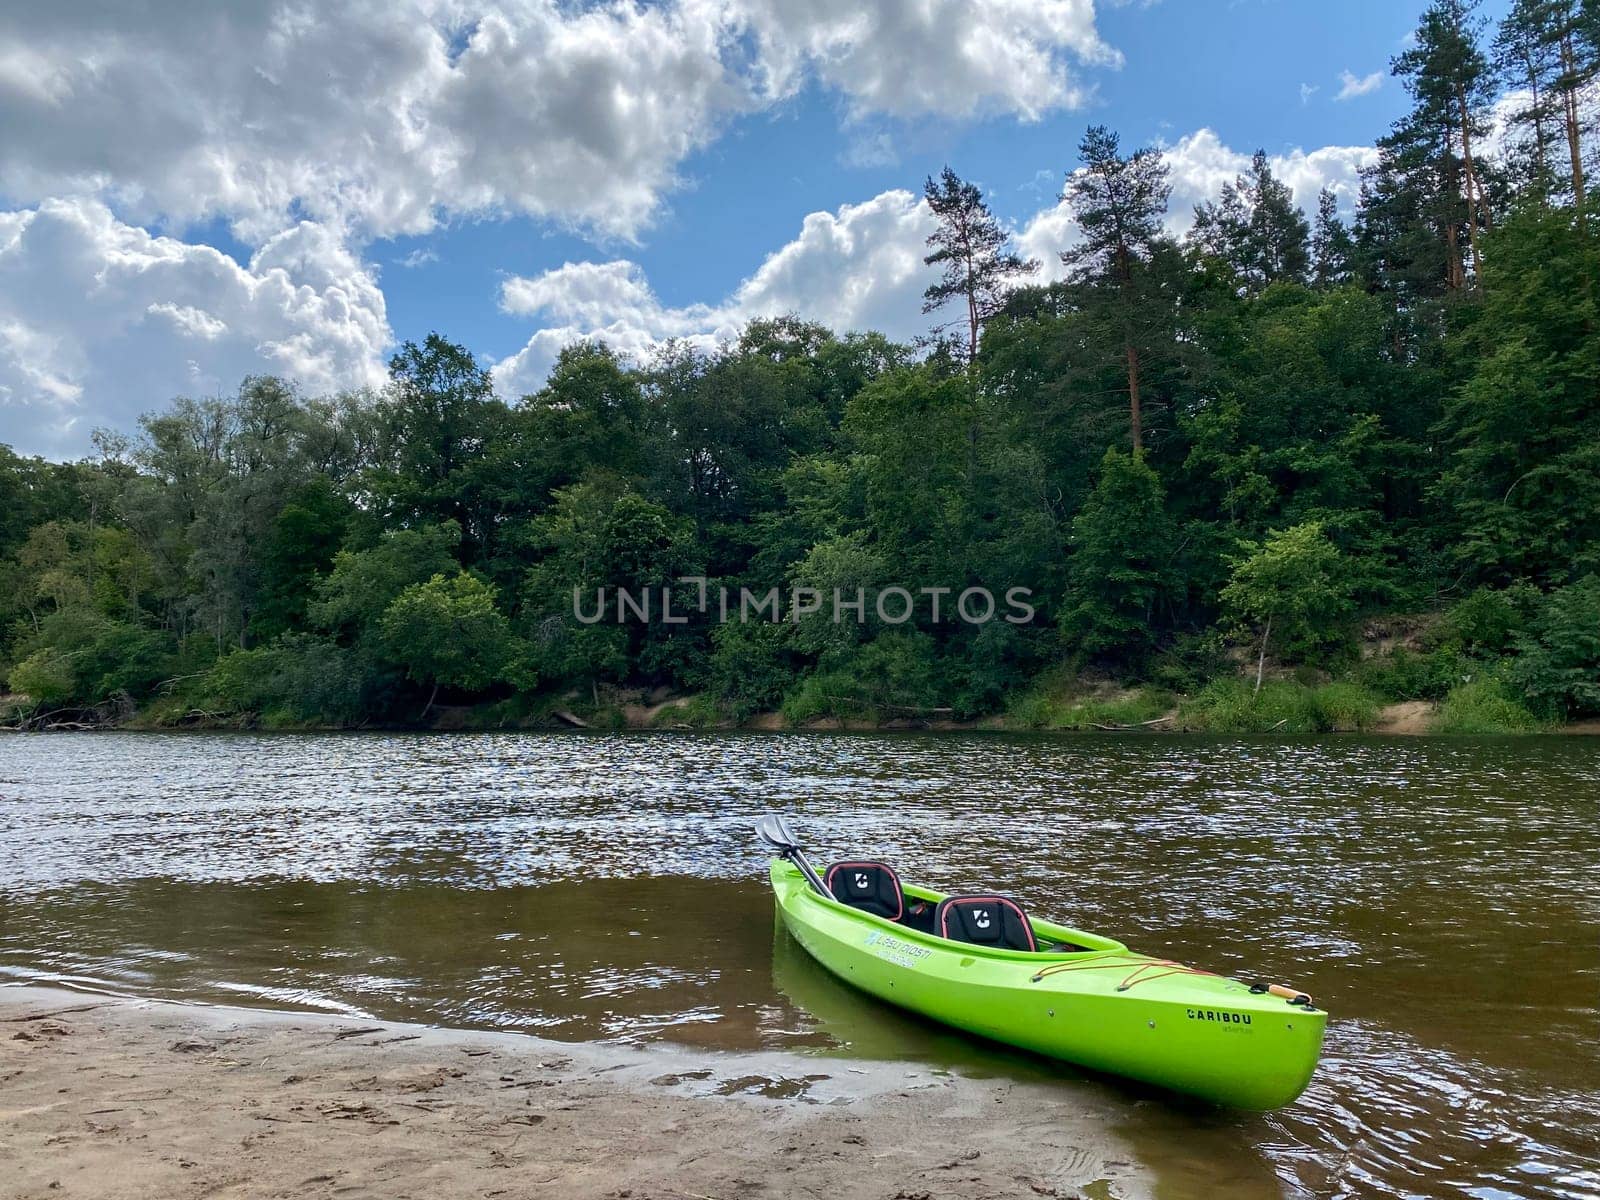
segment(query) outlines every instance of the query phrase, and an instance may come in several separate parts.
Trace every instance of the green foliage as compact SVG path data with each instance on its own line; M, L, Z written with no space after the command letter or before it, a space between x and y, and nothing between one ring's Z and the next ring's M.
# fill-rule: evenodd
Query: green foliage
M1505 682L1494 673L1485 673L1455 687L1446 696L1434 721L1433 730L1440 733L1477 735L1531 732L1541 729L1541 722L1510 690Z
M785 695L794 685L799 672L798 661L794 653L791 626L762 622L735 622L717 626L711 633L712 650L705 671L705 684L710 695L723 704L733 719L744 720L758 712L777 708Z
M1178 590L1173 565L1173 528L1165 509L1161 482L1141 456L1107 450L1097 484L1073 523L1073 552L1069 563L1070 601L1062 626L1064 636L1085 653L1096 658L1141 661L1157 643L1161 606Z
M308 617L321 628L357 639L374 633L387 610L407 588L456 569L454 552L459 543L459 529L452 522L418 529L400 529L387 533L370 549L340 551L333 561L331 573L315 582L315 596L307 605Z
M1174 694L1158 688L1142 688L1111 695L1076 694L1072 685L1046 675L1038 684L1014 697L1005 712L1007 726L1029 729L1081 730L1141 726L1165 716L1173 707L1176 700Z
M1309 733L1365 730L1375 724L1380 706L1379 697L1354 682L1337 682L1315 687L1288 681L1269 681L1257 692L1244 679L1217 679L1181 708L1180 717L1184 725L1216 733Z
M935 716L938 695L933 664L932 639L926 634L894 630L826 664L804 679L785 699L781 709L787 722L798 725L823 717L855 718L877 721Z
M1589 2L1515 0L1495 36L1493 71L1469 0L1431 0L1394 66L1409 100L1364 175L1358 212L1348 224L1331 192L1319 196L1314 233L1265 155L1203 205L1187 245L1168 235L1169 174L1158 149L1127 151L1109 128L1087 130L1062 197L1079 227L1059 282L1033 287L977 189L950 171L929 182L936 306L950 301L958 335L909 347L788 317L756 321L715 351L673 343L637 364L599 342L568 345L536 393L502 398L473 352L436 334L400 347L381 389L310 399L275 377L247 377L233 394L177 399L127 433L96 434L94 458L58 465L0 450L0 673L41 705L157 709L160 718L293 724L415 720L426 693L482 707L467 723L534 722L555 703L621 722L616 696L659 686L704 696L683 719L745 718L781 704L792 719L911 720L996 714L1035 728L1138 723L1172 692L1188 695L1185 719L1219 730L1364 728L1377 700L1445 700L1452 728L1506 728L1600 712L1600 206L1584 173L1588 92L1600 76L1600 41ZM1420 645L1359 659L1354 618L1429 614ZM738 595L815 588L823 610L796 623L738 622ZM972 586L1026 597L1031 622L951 620L953 599ZM1293 667L1293 680L1252 689L1227 638L1240 631ZM904 625L876 616L873 591L899 585L922 601ZM1064 683L1057 672L1089 664L1098 677L1151 686L1116 694ZM866 620L832 621L833 590L867 600ZM615 619L621 590L654 610L649 621ZM1502 152L1489 150L1489 113L1506 116ZM719 589L728 588L735 620L719 624ZM683 622L661 620L664 589Z
M1516 639L1520 654L1511 673L1534 710L1556 719L1600 715L1600 574L1590 575L1547 596L1527 632Z
M1537 599L1537 593L1525 586L1502 590L1478 589L1447 612L1445 618L1446 644L1481 656L1498 657L1510 650L1514 640L1526 627L1529 611Z
M411 585L388 606L380 622L381 639L389 659L402 667L410 679L438 690L440 686L478 692L507 677L515 650L509 624L497 607L493 588L473 576L461 571L453 576L437 574L424 583Z
M1225 612L1241 625L1253 625L1261 629L1264 646L1274 639L1290 656L1303 657L1339 640L1344 631L1340 625L1352 607L1342 559L1337 547L1325 537L1321 523L1309 522L1270 534L1264 542L1244 542L1233 560L1233 574L1219 595Z
M1481 665L1452 648L1446 647L1420 653L1400 646L1388 654L1364 660L1356 668L1355 677L1361 684L1389 702L1416 700L1438 700L1481 669Z

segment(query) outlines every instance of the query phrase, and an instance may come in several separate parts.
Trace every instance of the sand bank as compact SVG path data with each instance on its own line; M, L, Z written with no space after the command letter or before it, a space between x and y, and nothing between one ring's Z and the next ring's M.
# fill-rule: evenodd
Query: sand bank
M739 1054L553 1042L528 1036L447 1030L346 1017L175 1004L37 987L0 987L0 1196L46 1200L232 1197L397 1198L542 1197L668 1200L809 1195L832 1198L1142 1196L1149 1188L1126 1148L1108 1131L1114 1118L1073 1090L945 1075L907 1064L870 1064L776 1053Z

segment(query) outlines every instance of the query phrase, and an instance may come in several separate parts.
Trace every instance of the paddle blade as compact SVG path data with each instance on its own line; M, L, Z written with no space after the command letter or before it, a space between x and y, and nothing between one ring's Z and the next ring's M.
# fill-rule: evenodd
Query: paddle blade
M758 835L768 846L781 853L788 853L799 849L799 844L786 818L775 814L768 814L760 819L756 828Z

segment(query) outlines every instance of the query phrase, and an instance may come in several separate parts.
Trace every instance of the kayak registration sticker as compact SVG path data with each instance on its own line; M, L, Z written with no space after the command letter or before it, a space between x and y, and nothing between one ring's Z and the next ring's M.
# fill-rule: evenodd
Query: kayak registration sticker
M905 967L915 966L919 960L928 957L930 953L928 948L907 943L891 935L876 930L868 934L863 944L872 948L879 957L894 964Z

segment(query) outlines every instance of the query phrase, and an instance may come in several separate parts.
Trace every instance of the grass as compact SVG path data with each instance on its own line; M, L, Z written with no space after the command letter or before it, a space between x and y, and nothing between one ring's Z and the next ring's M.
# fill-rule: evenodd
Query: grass
M1454 687L1446 696L1435 719L1433 731L1438 733L1473 735L1536 732L1548 726L1510 694L1501 681L1491 675L1484 675Z
M1381 705L1379 697L1360 684L1346 681L1313 686L1291 681L1274 681L1264 684L1258 694L1248 680L1229 678L1214 681L1181 707L1180 720L1185 726L1210 732L1239 734L1260 733L1308 733L1365 730L1375 725Z
M1062 694L1058 682L1046 681L1013 700L1006 711L1006 725L1015 728L1061 730L1085 730L1103 726L1138 726L1156 719L1170 711L1176 699L1171 693L1159 688L1140 688L1124 694L1102 697Z

